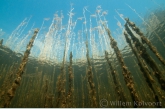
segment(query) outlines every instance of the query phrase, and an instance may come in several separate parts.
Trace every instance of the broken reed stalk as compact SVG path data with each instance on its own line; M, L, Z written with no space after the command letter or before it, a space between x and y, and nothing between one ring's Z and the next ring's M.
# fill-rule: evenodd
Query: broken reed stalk
M104 25L103 25L107 32L110 39L111 45L112 49L113 48L119 62L122 68L122 72L124 77L124 79L129 90L130 91L133 102L140 102L141 101L140 98L139 98L137 93L135 89L133 79L130 72L127 68L125 64L122 56L118 47L117 48L117 43L112 37L110 33L110 30ZM141 105L134 105L134 107L138 107Z
M70 61L70 64L68 68L69 74L69 87L67 97L67 107L71 108L73 103L72 102L73 96L72 98L73 94L72 95L73 91L73 76L72 63L72 58L73 56L71 51L70 54L70 59L69 57Z
M126 40L126 41L129 45L137 59L139 67L140 67L141 72L142 72L149 87L152 91L154 95L155 101L156 102L160 102L159 99L158 95L157 95L155 90L153 86L153 83L154 81L150 74L151 73L148 68L146 64L142 58L141 57L136 48L134 47L133 46L131 42L131 39L129 38L127 32L126 34L126 30L124 33ZM157 107L161 107L161 105L157 105Z
M28 57L30 53L31 49L33 45L33 43L37 34L39 30L37 28L36 30L35 28L34 33L29 43L26 48L26 52L25 50L24 55L22 61L20 65L15 79L11 87L8 91L6 96L5 103L4 102L3 107L9 107L10 104L13 97L14 97L16 90L20 84L22 76L24 72L25 67L28 61Z
M159 69L157 65L152 58L147 52L145 47L144 47L142 43L140 43L140 42L135 36L129 28L127 22L125 25L125 29L129 35L130 35L132 40L135 45L136 48L141 56L151 68L154 72L155 77L157 78L160 85L161 85L161 89L164 90L165 90L165 81L162 75L162 73Z
M88 64L87 74L88 82L90 87L89 91L90 89L89 94L90 92L91 101L92 105L90 106L95 107L97 107L96 96L96 91L94 81L93 82L93 77L92 68L89 56L88 43L86 40L86 51L87 51L86 55Z
M66 103L65 92L65 84L66 80L65 75L65 70L64 66L65 62L65 57L66 45L65 43L65 48L64 53L63 60L61 68L61 71L58 77L57 84L57 95L56 104L56 108L62 107L62 108L66 107Z
M119 80L116 74L117 73L115 69L112 65L108 57L108 53L109 52L105 51L105 59L106 59L108 64L110 68L113 79L113 82L115 86L115 90L117 94L118 98L118 101L126 101L126 99L123 92L122 88L119 82ZM122 107L125 107L123 104Z
M156 55L156 56L161 62L165 67L165 61L161 55L159 53L156 48L150 41L150 40L147 39L145 35L144 37L144 35L140 30L135 24L135 23L132 22L128 19L126 19L127 24L139 35L143 43L147 44L152 52Z

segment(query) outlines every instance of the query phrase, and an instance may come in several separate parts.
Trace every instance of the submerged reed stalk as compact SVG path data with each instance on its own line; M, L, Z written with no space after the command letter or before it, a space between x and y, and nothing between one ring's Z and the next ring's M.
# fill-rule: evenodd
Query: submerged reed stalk
M117 48L117 43L112 37L110 33L110 30L106 27L105 26L104 24L104 26L105 28L107 32L110 39L111 45L112 49L113 48L119 62L122 67L122 71L124 78L124 79L129 90L130 91L133 102L140 102L140 98L139 98L137 93L135 89L133 79L130 72L127 68L125 64L122 56L118 47ZM134 105L134 107L138 107L141 105Z
M1 39L0 41L0 45L1 47L3 43L3 39Z
M15 79L11 87L8 91L6 96L5 103L4 102L3 107L9 107L10 104L13 97L14 97L16 90L20 84L22 76L23 75L26 64L28 61L28 57L30 53L31 49L33 45L33 43L37 34L39 30L37 29L35 29L34 33L28 45L27 44L26 52L25 50L24 55L22 61L20 65Z
M45 95L44 104L44 108L45 108L49 107L47 105L48 91L48 80L46 80L45 83L45 89L44 93Z
M4 79L2 85L0 89L0 107L2 105L5 99L5 96L7 92L5 91L9 89L12 84L15 77L14 78L14 74L16 71L16 64L18 63L13 63L9 69L10 69L9 72L10 73L8 73L3 77ZM3 68L7 69L5 68L7 67L3 67L3 64L2 67ZM3 72L6 73L6 72L7 71ZM1 74L3 73L2 71Z
M90 88L89 90L91 91L89 92L91 97L91 101L92 105L90 106L95 107L97 107L96 96L96 92L95 85L93 79L92 67L91 64L89 56L88 43L87 41L86 44L86 48L87 54L86 55L88 64L87 75L88 81Z
M57 95L56 104L56 108L61 107L63 108L66 107L66 103L65 92L65 84L66 80L65 75L65 69L64 65L65 61L65 54L66 46L64 52L63 60L61 68L61 71L58 77L57 84Z
M132 40L135 45L136 48L141 56L151 68L154 72L155 77L157 78L159 83L160 83L162 89L165 90L165 81L162 75L162 73L159 69L157 65L151 57L147 52L146 49L134 35L129 28L126 22L125 27L125 29L129 35L130 35Z
M117 73L115 69L112 65L108 57L108 53L109 52L105 51L105 57L110 68L113 79L113 82L115 86L115 90L117 94L118 98L118 101L126 101L126 99L124 95L124 93L121 86L119 82L119 80L116 74ZM123 104L122 107L125 107Z
M73 97L73 93L72 95L73 91L73 76L72 63L72 59L73 55L72 57L72 52L70 52L70 59L69 57L70 61L70 64L68 68L69 72L69 87L67 97L67 102L66 100L67 104L67 107L71 108L73 103L72 101Z
M140 30L135 24L136 23L131 22L129 19L125 19L128 25L139 35L143 43L147 44L152 52L153 52L156 56L161 62L165 67L165 61L161 55L159 53L156 48L150 41L151 40L148 40Z
M52 103L53 99L53 95L49 94L48 93L48 88L49 90L48 85L48 79L46 79L44 87L44 97L45 95L44 100L44 108L53 108L53 104Z
M140 69L142 72L149 87L152 91L154 95L155 101L156 102L160 102L159 99L158 95L157 95L155 90L153 86L153 83L154 81L150 74L151 73L148 68L146 64L142 58L141 59L140 55L135 47L132 45L131 40L128 36L128 35L125 31L124 33L126 40L127 44L128 43L132 50L137 59L139 67L140 67ZM157 107L161 107L161 105L157 105Z

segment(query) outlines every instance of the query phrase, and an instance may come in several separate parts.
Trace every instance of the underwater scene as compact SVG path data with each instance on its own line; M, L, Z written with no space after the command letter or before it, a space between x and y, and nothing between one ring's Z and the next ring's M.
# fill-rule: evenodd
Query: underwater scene
M64 0L23 0L1 0L0 3L0 64L0 107L21 108L136 108L158 108L165 107L165 0Z

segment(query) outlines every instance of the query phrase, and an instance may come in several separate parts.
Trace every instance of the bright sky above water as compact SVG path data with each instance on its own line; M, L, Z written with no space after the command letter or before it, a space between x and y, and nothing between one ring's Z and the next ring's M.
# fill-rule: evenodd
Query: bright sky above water
M62 12L64 16L63 23L65 25L67 25L69 17L68 15L70 10L71 10L71 3L74 10L72 11L74 15L73 14L72 20L75 21L79 18L84 17L83 12L84 6L86 11L85 10L86 23L88 24L87 28L89 29L90 21L90 15L96 14L95 13L98 7L104 11L108 13L105 17L108 22L108 25L113 34L119 27L124 25L124 21L119 17L118 13L124 17L129 17L132 21L137 22L137 21L144 22L139 18L149 13L154 9L158 9L165 8L165 1L163 0L1 0L0 3L0 14L1 12L0 21L0 30L6 33L2 38L6 37L7 39L9 36L16 27L26 18L31 18L28 25L30 25L26 32L31 28L34 23L35 23L34 27L32 28L40 28L42 24L44 19L47 21L44 25L47 28L49 28L55 13L61 14L60 13ZM81 30L82 26L81 25L84 21L79 22L78 20L77 25L75 31ZM95 26L98 24L94 23L91 25ZM0 38L2 37L1 35Z
M83 9L86 5L88 7L87 9L93 14L95 13L96 9L97 6L101 6L103 10L107 10L108 14L106 18L110 23L110 28L113 29L113 27L116 27L117 22L114 18L114 16L121 20L115 11L116 10L121 13L125 16L130 18L135 19L138 17L126 4L130 5L133 8L142 16L147 12L147 8L151 9L155 7L160 8L164 8L165 1L163 0L1 0L0 3L0 14L1 12L0 21L0 28L1 28L5 31L10 32L14 30L25 17L29 17L32 16L31 23L35 22L35 27L40 27L44 18L53 18L54 13L58 11L60 12L62 10L66 21L66 23L68 19L67 13L69 12L70 8L70 4L73 3L74 11L73 11L75 14L74 18L81 17L83 16Z

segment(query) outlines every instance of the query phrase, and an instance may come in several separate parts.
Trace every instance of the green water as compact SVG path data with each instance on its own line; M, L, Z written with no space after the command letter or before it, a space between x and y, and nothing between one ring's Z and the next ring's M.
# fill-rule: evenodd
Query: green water
M51 62L47 61L40 61L30 56L23 74L20 86L18 87L9 107L46 107L56 107L57 100L58 94L57 90L58 76L60 75L62 63ZM123 107L134 107L134 102L131 97L123 76L120 64L116 57L115 53L111 52L108 56L112 64L116 70L116 74L119 82L121 85L126 101L119 101L119 98L115 89L115 85L113 81L111 70L104 56L99 56L94 58L90 57L91 65L92 66L93 80L95 85L96 95L96 99L97 107L122 107L121 103L127 103L127 106L123 104ZM142 107L157 107L157 105L162 105L160 106L165 107L165 101L161 96L165 96L165 92L161 89L160 85L154 75L154 73L150 67L148 66L152 73L151 75L155 81L154 85L155 83L158 89L154 89L161 94L158 94L160 104L155 104L155 99L152 91L147 84L145 80L144 76L139 67L136 58L128 45L120 49L123 58L126 65L128 69L131 73L135 86L135 88L139 98L140 98ZM88 65L86 59L74 59L72 64L73 72L73 91L71 99L70 97L71 103L71 107L92 107L92 102L90 91L90 87L88 83L88 79L87 75ZM15 78L23 55L14 52L2 45L0 48L0 86L1 106L5 101L5 95L10 88ZM165 48L155 34L156 33L164 43L165 41L165 37L164 39L165 31L164 27L165 23L163 20L158 26L153 29L154 31L149 32L147 35L150 35L150 40L154 46L155 46L162 57L165 58ZM68 93L69 85L69 72L68 70L69 62L66 62L64 66L64 73L65 75L63 79L64 81L64 91L63 96L61 95L60 103L65 99ZM160 62L152 51L151 52L146 44L147 51L154 60L163 74L161 75L165 76L165 66ZM46 81L48 82L48 88L45 87ZM45 92L46 88L48 90ZM68 102L66 100L66 105Z

